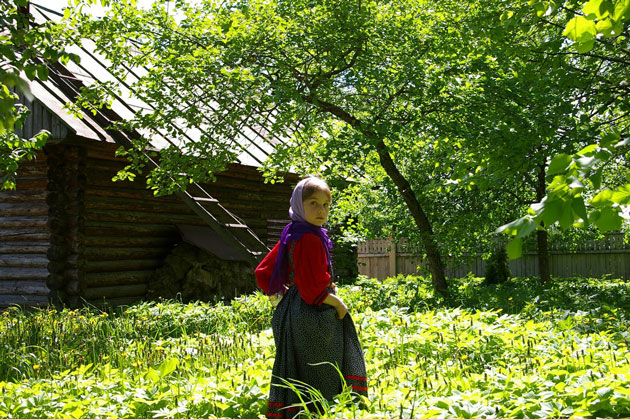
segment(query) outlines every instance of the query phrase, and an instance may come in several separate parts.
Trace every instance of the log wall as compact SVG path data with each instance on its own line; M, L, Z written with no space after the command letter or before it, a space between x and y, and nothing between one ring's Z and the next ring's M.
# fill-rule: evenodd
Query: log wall
M113 157L116 146L102 143L91 143L85 152L85 184L83 195L82 253L80 259L85 272L80 278L80 294L90 304L100 305L104 298L111 305L126 304L143 298L156 269L162 266L165 257L181 239L175 224L207 225L175 196L156 197L148 190L144 179L139 178L134 182L125 181L111 182L112 177L125 165L125 160ZM217 182L203 186L211 195L219 200L224 207L242 219L264 242L268 237L268 219L286 218L292 185L298 181L297 176L282 184L264 184L261 175L255 168L232 164L226 172L216 174Z
M48 300L49 290L46 285L48 260L47 253L50 242L50 233L48 227L47 182L47 159L45 153L40 153L35 161L23 163L18 173L16 191L0 191L0 308L15 304L28 305L45 305Z

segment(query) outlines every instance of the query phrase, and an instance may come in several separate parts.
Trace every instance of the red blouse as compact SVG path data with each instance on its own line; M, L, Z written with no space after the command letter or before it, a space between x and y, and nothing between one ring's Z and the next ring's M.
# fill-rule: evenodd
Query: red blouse
M317 235L310 233L305 233L295 244L293 248L292 258L295 266L294 281L303 300L309 304L321 305L323 301L329 294L327 288L330 284L330 275L328 271L327 258L324 246L320 239ZM259 288L267 293L269 289L269 284L275 263L279 248L279 243L277 243L269 254L263 259L255 270L255 274ZM289 265L289 272L293 269Z

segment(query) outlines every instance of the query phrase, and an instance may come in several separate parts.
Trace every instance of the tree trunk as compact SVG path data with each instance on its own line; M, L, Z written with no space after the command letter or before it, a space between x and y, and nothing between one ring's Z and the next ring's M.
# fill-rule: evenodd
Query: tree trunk
M548 248L548 235L546 230L537 230L537 244L540 280L542 284L549 282L550 278L550 268ZM537 202L540 202L544 197L546 193L546 166L542 163L539 167L536 191ZM540 225L544 227L544 223Z
M306 102L312 104L321 110L335 116L348 124L371 140L375 146L379 156L380 163L392 180L405 201L420 232L422 242L426 252L432 277L432 283L436 291L443 295L448 295L448 289L441 258L430 223L409 183L399 170L392 159L388 149L382 138L374 132L368 129L355 117L340 107L331 103L317 99L312 95L302 96Z
M376 145L381 164L396 186L405 201L418 228L421 234L421 239L426 252L432 277L432 283L435 290L443 295L447 295L447 284L442 263L441 258L429 220L417 199L409 183L400 172L393 161L386 146L381 139Z

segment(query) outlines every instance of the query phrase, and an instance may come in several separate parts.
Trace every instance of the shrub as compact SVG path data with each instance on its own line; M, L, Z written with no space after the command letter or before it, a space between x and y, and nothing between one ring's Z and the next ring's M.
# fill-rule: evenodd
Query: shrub
M485 284L498 284L506 282L511 275L506 248L504 243L499 243L495 248L487 262L485 274Z

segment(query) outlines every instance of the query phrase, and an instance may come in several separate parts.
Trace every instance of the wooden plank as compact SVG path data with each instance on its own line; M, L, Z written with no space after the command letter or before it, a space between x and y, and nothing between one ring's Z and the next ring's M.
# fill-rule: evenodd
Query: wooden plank
M161 248L172 247L178 240L175 235L171 235L163 237L131 236L99 236L89 235L83 238L83 242L86 248L91 247L130 247Z
M86 274L84 278L85 282L88 287L103 287L127 284L142 283L148 282L154 275L154 270L146 270L144 271L132 271L110 272L95 272Z
M0 243L4 244L7 242L23 242L48 241L50 237L50 232L43 232L39 230L24 230L0 230Z
M124 306L132 305L143 300L143 296L139 296L135 297L131 297L113 298L108 299L102 298L98 299L86 300L88 304L96 307L105 308Z
M104 222L94 221L87 217L84 226L84 230L86 237L95 236L109 237L113 235L138 236L151 237L179 237L179 233L175 225L171 224L144 224L134 223L112 222Z
M0 307L4 307L4 308L15 305L26 306L32 307L35 306L44 306L48 305L48 296L30 295L0 295Z
M15 254L46 254L49 247L48 245L26 244L4 243L0 245L0 255Z
M0 213L4 216L44 216L48 214L48 205L45 203L37 202L25 204L19 203L0 203Z
M24 268L4 267L0 267L0 280L45 280L49 274L48 269L44 268Z
M10 280L2 280L0 283L0 294L25 295L40 295L47 296L50 291L46 285L45 281L38 281L26 280L22 281Z
M4 191L0 191L0 202L9 203L19 203L30 202L45 203L47 195L47 191L37 190L17 190L10 192Z
M47 229L48 216L19 217L10 217L0 216L0 230L9 229L29 228L34 229Z
M159 213L144 211L103 210L99 209L92 209L86 213L85 218L88 220L100 222L119 222L142 224L144 223L153 225L158 224L168 225L179 224L202 225L206 225L202 219L193 215L181 214L175 214Z
M86 247L84 250L84 257L91 261L101 261L127 259L163 259L168 254L171 249L168 247L152 247L148 248L128 247Z
M101 298L111 299L125 297L141 297L145 296L148 288L148 283L142 283L140 284L122 285L106 287L87 288L84 292L83 297L88 300L100 299Z
M0 267L14 267L37 268L46 268L49 261L47 255L31 254L26 255L20 254L4 255L0 254Z
M100 272L130 271L141 270L154 270L162 266L163 260L150 260L127 260L105 261L87 261L85 268L85 273Z

